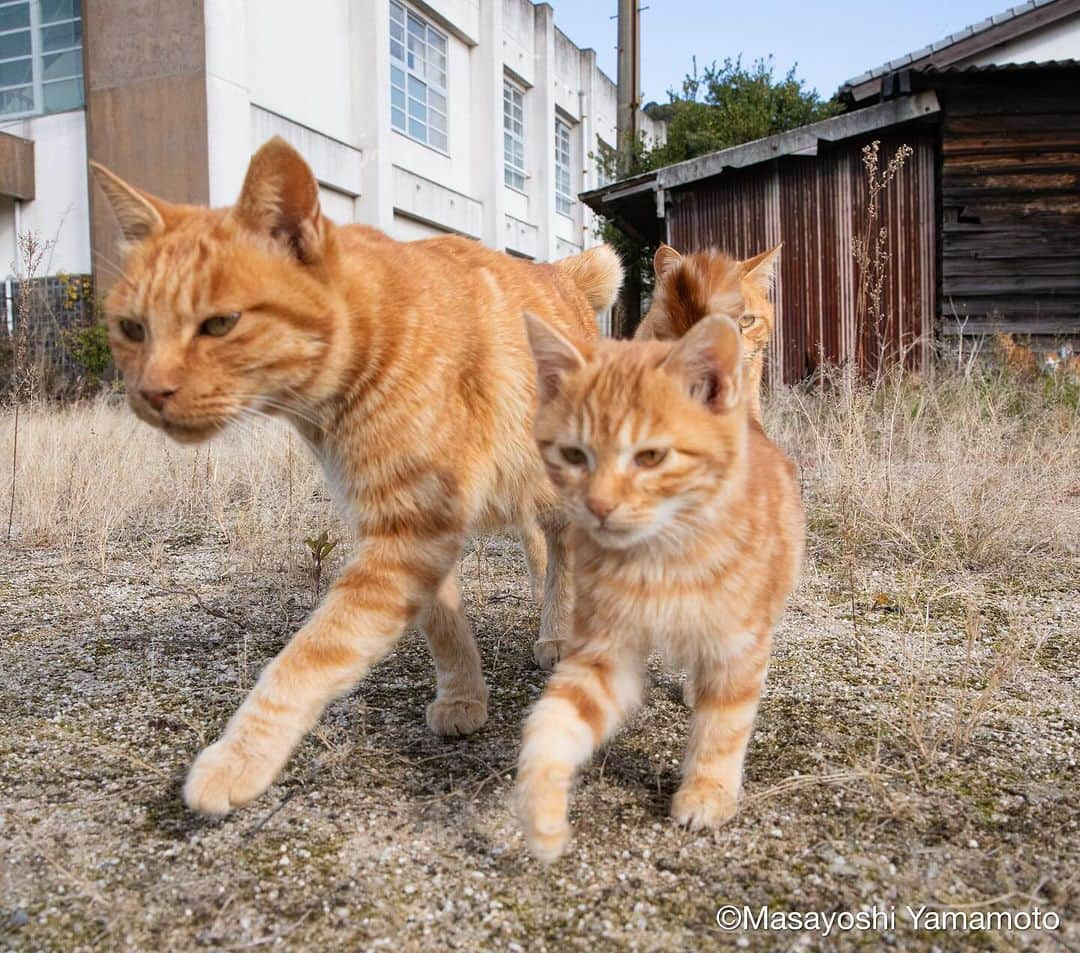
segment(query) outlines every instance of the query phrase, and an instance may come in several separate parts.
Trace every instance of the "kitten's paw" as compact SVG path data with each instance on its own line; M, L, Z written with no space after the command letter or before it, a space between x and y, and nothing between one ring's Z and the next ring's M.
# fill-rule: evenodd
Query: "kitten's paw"
M533 650L534 658L539 668L546 671L550 671L554 669L560 658L562 642L556 639L539 639L534 643Z
M238 744L222 739L206 748L198 755L189 772L183 791L184 801L191 810L210 815L222 815L255 799L271 785L284 763L285 757L278 758L268 757L265 753L246 751Z
M718 828L735 816L738 801L727 790L713 783L691 783L683 786L675 794L672 805L672 816L676 822L694 831L709 828Z
M485 724L488 718L487 699L441 699L437 698L427 707L426 718L429 728L437 734L445 736L463 736L473 733Z

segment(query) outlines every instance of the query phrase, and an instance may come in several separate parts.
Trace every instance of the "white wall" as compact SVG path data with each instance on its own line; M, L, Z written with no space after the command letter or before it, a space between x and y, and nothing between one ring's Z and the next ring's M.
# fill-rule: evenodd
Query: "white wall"
M1030 62L1042 62L1072 59L1080 59L1080 14L1051 25L965 61L965 65L1016 64Z
M1 131L33 140L35 161L35 200L20 203L20 229L24 232L33 232L43 241L53 243L46 253L39 274L88 273L91 267L85 121L84 111L80 109L0 124ZM0 207L0 279L13 271L12 263L15 256L15 227L13 202Z

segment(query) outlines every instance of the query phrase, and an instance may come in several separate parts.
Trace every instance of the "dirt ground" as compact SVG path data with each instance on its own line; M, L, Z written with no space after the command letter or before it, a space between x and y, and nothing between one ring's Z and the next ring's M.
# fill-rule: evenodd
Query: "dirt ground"
M447 742L428 733L423 718L434 684L423 639L413 632L352 694L333 705L274 787L254 805L218 822L191 816L179 800L183 773L199 748L215 737L263 665L295 630L311 605L310 582L294 568L267 574L238 570L220 541L180 536L153 551L115 549L104 566L79 561L57 549L17 548L0 565L0 948L21 950L352 949L570 950L797 949L1080 949L1077 909L1077 620L1080 616L1075 559L1032 589L1001 590L974 614L951 597L948 579L924 606L902 597L902 582L879 576L864 601L841 596L843 567L815 559L780 628L762 711L748 757L745 799L738 817L720 833L699 836L676 828L667 816L688 720L677 675L656 668L645 708L584 774L573 803L574 841L563 861L546 870L528 857L509 805L521 721L545 679L531 664L530 643L538 624L517 544L496 537L463 559L465 589L492 690L490 723L473 737ZM789 911L895 910L895 926L837 932L721 932L714 918L726 904ZM1057 931L914 931L905 905L955 911L1052 911L1062 919Z

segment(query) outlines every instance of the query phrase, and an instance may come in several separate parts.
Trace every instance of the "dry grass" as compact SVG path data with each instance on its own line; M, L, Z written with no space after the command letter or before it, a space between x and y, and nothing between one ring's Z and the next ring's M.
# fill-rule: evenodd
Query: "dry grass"
M1029 383L973 365L968 374L774 393L766 404L767 426L799 461L811 530L806 576L781 624L761 718L750 749L745 807L730 827L708 838L676 830L665 819L688 724L676 685L658 670L647 708L587 771L575 800L576 841L566 864L546 875L526 860L508 805L521 718L544 682L528 661L537 617L516 543L487 539L463 560L464 592L492 690L492 721L473 738L448 743L430 736L422 721L433 678L423 641L411 635L356 691L333 706L266 797L222 823L195 820L179 805L178 782L197 749L217 735L258 672L308 613L314 592L307 538L343 533L307 452L286 429L265 425L237 430L205 448L179 448L139 423L114 399L63 408L32 404L21 412L12 545L0 573L0 706L6 713L0 744L0 942L27 949L162 948L276 943L286 948L368 948L392 936L401 950L430 948L436 935L463 948L666 949L712 946L711 917L721 901L771 902L795 909L856 909L883 902L970 906L1009 896L1008 908L1075 909L1076 810L1070 800L1080 719L1075 695L1080 449L1076 392L1060 382ZM904 949L972 949L970 937L905 934L896 941ZM0 458L11 461L13 418L0 416ZM791 936L751 937L753 948L789 949ZM28 912L27 925L5 935L4 920L14 909ZM982 936L982 948L1008 949L1017 938Z

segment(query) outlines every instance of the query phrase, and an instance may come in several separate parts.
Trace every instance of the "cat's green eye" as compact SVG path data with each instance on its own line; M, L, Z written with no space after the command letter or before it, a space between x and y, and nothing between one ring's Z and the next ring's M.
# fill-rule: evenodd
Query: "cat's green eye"
M587 462L587 455L580 448L571 446L560 447L560 454L567 463L573 466L584 466Z
M119 321L119 326L123 334L129 341L136 342L141 342L145 339L146 333L145 327L141 322L131 319L123 319Z
M739 319L738 323L740 328L746 329L753 325L757 318L754 315L744 314Z
M231 313L231 314L215 316L207 319L200 325L200 334L216 337L222 337L229 333L237 323L240 317L240 313Z
M667 449L646 449L635 454L634 461L637 466L645 468L650 468L658 466L666 457L668 453Z

